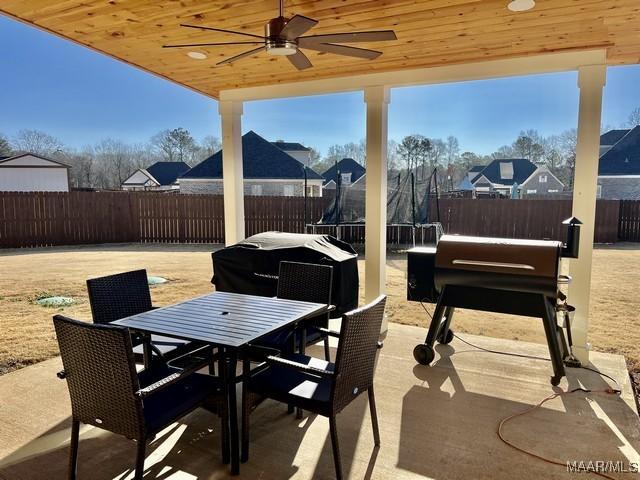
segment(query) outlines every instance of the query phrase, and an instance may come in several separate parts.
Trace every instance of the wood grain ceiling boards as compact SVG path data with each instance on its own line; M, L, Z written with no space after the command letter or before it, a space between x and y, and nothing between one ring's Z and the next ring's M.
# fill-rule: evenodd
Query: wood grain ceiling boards
M262 53L230 65L215 66L216 62L247 50L246 46L199 48L208 54L208 59L199 61L186 56L188 49L163 49L162 44L237 41L243 38L232 35L181 28L180 22L242 31L262 35L264 24L277 14L277 0L206 1L202 0L0 0L0 12L99 51L215 98L225 89L415 68L507 58L552 52L602 48L607 48L607 62L612 65L640 63L640 0L537 0L535 9L515 14L506 8L508 0L285 0L286 15L301 14L320 21L310 34L387 29L395 29L398 41L357 45L380 50L384 53L376 60L362 60L305 50L315 68L297 72L287 60Z

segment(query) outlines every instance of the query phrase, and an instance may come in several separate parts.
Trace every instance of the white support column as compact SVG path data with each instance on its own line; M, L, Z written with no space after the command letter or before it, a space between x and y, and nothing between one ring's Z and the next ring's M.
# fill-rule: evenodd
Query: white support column
M572 327L574 346L574 352L581 362L586 363L589 359L587 339L588 330L592 259L595 223L595 213L597 193L597 184L602 103L602 95L606 77L606 65L592 65L578 68L578 84L580 91L580 97L573 193L573 215L583 222L581 229L579 258L570 261L570 270L573 280L569 288L569 301L577 308Z
M227 101L219 101L219 113L221 115L222 137L224 206L225 234L225 245L231 245L245 238L244 213L244 196L242 150L241 118L243 111L243 103L239 101Z
M366 153L367 165L365 211L365 296L368 303L381 294L385 294L386 240L387 199L387 149L389 88L384 86L367 87L364 91L364 99L366 103ZM382 330L386 332L387 326L385 320Z

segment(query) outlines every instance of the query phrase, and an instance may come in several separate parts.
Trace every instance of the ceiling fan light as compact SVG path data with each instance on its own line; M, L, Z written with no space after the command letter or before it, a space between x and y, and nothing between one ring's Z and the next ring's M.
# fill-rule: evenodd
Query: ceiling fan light
M521 12L533 9L535 6L535 0L511 0L507 7L510 11L517 12Z
M268 41L266 45L266 50L269 55L280 56L288 56L297 53L297 45L293 42L287 41L277 40L275 41Z

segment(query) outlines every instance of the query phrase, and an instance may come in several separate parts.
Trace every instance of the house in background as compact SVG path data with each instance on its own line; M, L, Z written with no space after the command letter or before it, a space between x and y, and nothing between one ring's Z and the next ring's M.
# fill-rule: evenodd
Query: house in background
M177 182L178 177L190 169L189 165L184 162L157 162L147 168L139 169L123 182L121 186L122 190L131 191L163 191L178 190L179 186Z
M598 198L611 199L640 199L640 125L631 129L623 130L612 130L602 135L601 140L598 176Z
M8 157L0 157L0 191L29 192L66 192L70 191L69 172L70 166L59 161L30 153L25 153Z
M469 173L474 177L469 180L477 193L496 192L503 196L510 197L514 196L514 188L517 189L517 197L520 198L529 195L538 195L555 194L563 191L564 184L544 166L538 166L526 159L496 159L476 173Z
M276 140L273 144L300 162L306 167L310 167L311 161L311 149L302 145L302 144L295 142L285 142L282 140Z
M336 189L339 176L341 187L360 187L364 188L366 172L366 169L352 158L344 158L328 169L322 174L324 181L323 188L328 189Z
M242 135L242 143L244 190L244 195L263 196L304 196L305 174L306 169L307 195L311 197L321 197L323 179L318 173L304 165L283 150L252 131ZM179 179L180 193L187 194L223 194L222 167L222 149L183 174Z

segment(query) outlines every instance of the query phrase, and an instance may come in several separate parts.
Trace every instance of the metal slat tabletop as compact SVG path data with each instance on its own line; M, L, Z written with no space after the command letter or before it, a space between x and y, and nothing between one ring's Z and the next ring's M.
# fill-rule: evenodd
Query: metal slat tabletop
M173 305L149 311L112 322L135 330L234 348L243 346L279 329L304 319L328 311L327 305L314 303L225 292L215 292Z

